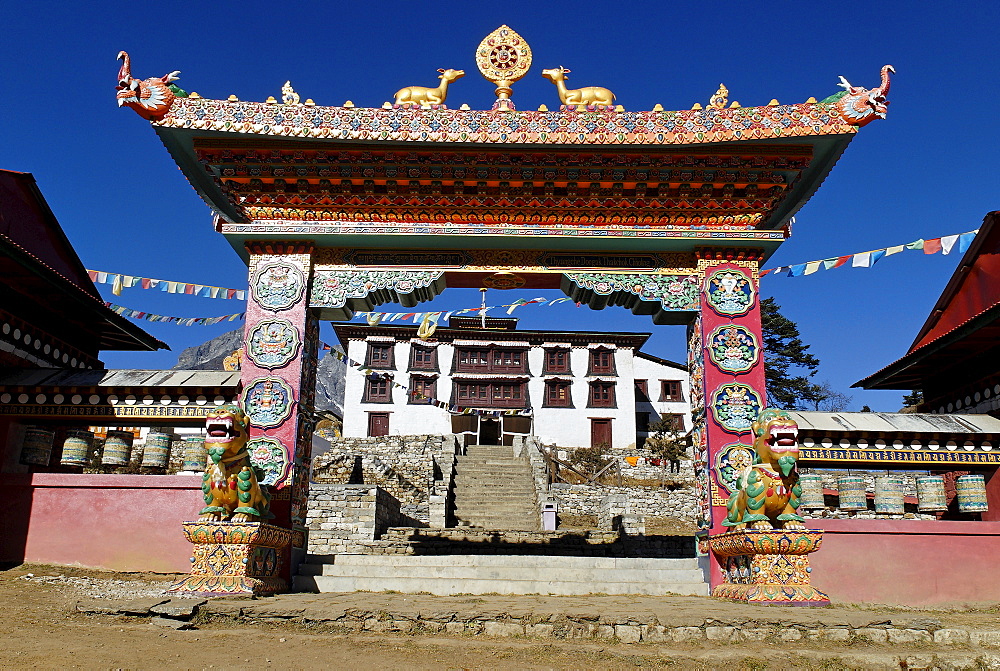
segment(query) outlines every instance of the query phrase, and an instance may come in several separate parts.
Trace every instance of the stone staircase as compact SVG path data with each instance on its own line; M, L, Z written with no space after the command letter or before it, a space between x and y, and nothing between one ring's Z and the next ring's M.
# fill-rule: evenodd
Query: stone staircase
M697 559L507 555L362 555L339 554L320 563L303 563L293 581L295 590L315 592L391 591L440 595L473 594L551 594L555 595L622 594L708 596L709 586Z
M466 454L457 457L454 496L455 507L454 514L458 525L485 529L533 531L540 529L540 516L530 464L526 459L514 456L513 448L509 446L471 445L466 448Z

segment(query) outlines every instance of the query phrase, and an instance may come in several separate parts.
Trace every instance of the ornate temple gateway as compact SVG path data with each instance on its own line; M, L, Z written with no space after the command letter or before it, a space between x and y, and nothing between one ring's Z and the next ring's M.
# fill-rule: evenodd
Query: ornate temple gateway
M216 226L249 265L250 297L247 312L242 401L251 425L250 452L275 491L272 507L278 522L292 527L295 547L301 547L309 473L309 427L319 319L341 320L389 301L411 307L451 287L554 288L595 309L618 306L651 316L655 324L686 324L696 423L695 458L701 478L702 527L722 531L726 495L711 471L716 455L736 445L753 444L752 423L765 406L757 273L760 265L789 235L793 215L814 193L861 126L885 116L891 66L883 67L881 85L869 90L841 81L844 91L820 101L741 108L722 86L706 105L678 111L630 111L603 87L567 88L567 68L537 71L555 84L553 110L516 110L513 85L531 71L531 49L514 31L504 25L485 38L475 55L480 72L496 89L497 101L490 110L448 109L448 88L466 72L442 69L438 88L408 86L379 108L329 107L302 100L288 83L280 101L209 100L176 87L177 73L141 80L132 77L128 54L120 54L118 105L131 107L150 123L192 185L216 214Z

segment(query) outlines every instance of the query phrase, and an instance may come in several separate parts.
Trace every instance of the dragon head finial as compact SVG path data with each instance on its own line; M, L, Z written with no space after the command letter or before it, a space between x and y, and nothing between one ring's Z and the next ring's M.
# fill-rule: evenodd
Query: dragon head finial
M154 77L142 81L132 77L129 53L121 50L116 59L123 61L118 74L117 95L118 107L126 106L132 108L143 118L153 120L158 120L167 114L176 97L175 90L170 87L171 82L177 81L180 71L174 71L158 78Z

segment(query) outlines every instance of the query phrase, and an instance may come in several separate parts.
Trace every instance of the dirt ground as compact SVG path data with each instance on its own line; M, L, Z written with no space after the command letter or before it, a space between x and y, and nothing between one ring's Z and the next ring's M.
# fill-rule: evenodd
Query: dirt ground
M0 571L0 668L177 669L277 668L282 669L381 668L670 668L687 669L869 669L928 668L929 661L941 668L1000 668L1000 656L984 655L978 650L942 651L938 648L908 647L904 650L873 646L850 646L819 643L774 644L753 642L730 644L617 644L606 641L503 639L432 634L348 634L324 632L289 623L250 624L197 619L193 630L166 629L151 623L149 618L86 615L76 611L76 603L116 580L141 581L128 583L154 590L172 580L173 576L121 574L64 567L25 565ZM995 630L1000 624L1000 617L994 609L972 610L933 612L937 618ZM868 608L863 615L870 620L899 618L900 610ZM64 576L48 582L43 576ZM911 611L914 618L928 611Z

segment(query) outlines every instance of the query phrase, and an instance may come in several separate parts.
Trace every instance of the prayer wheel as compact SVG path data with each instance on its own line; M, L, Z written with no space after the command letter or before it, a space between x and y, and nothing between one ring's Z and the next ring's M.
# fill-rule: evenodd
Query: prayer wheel
M207 454L205 448L205 441L204 437L198 436L188 436L183 439L185 444L184 453L183 470L190 471L201 472L205 470L207 461Z
M867 510L867 492L865 482L863 476L846 475L848 476L840 476L838 480L839 488L839 509L847 511Z
M74 430L68 430L63 445L62 454L60 464L66 466L72 466L85 467L89 465L90 459L90 453L93 447L94 435L91 431L79 429Z
M916 485L918 500L918 512L934 512L943 511L947 509L944 479L942 476L922 476L916 478Z
M799 479L799 484L801 488L800 502L799 507L803 509L814 509L825 508L825 500L823 490L823 479L821 475L817 474L800 474Z
M959 510L964 513L979 513L988 511L984 476L980 474L968 474L960 476L956 479L956 487Z
M169 456L171 435L166 433L156 432L149 432L146 437L141 464L143 467L162 468L166 468L169 461Z
M102 459L102 465L107 466L124 466L128 464L134 438L133 433L128 431L108 431L105 441Z
M25 432L20 455L20 463L28 465L48 466L54 442L54 432L38 427L28 427Z
M878 476L875 481L875 492L874 497L875 509L877 513L892 514L901 514L905 512L904 503L903 478L896 476Z

